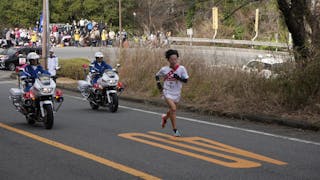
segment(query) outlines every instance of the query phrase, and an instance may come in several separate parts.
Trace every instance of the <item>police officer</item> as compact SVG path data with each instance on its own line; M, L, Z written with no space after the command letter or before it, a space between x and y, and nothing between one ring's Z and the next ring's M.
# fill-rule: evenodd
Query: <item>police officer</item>
M39 60L40 56L38 54L34 52L30 52L27 56L27 60L29 64L26 66L25 67L23 72L21 72L20 76L21 80L23 80L27 81L26 84L24 91L27 92L29 91L39 74L46 74L50 75L51 74L47 71L43 69L43 67L39 64Z
M91 64L90 68L90 72L94 74L93 81L92 79L92 84L95 84L97 81L102 75L104 71L104 70L108 69L112 69L112 67L103 60L103 56L104 57L102 53L100 52L96 52L95 55L95 61Z

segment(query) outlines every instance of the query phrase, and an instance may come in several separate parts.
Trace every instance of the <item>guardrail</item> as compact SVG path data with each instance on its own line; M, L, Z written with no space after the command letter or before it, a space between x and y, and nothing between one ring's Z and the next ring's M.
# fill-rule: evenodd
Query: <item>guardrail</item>
M186 42L190 43L191 46L193 42L198 43L213 43L224 44L239 45L258 46L265 46L281 48L290 48L291 50L292 45L290 44L284 43L268 42L258 41L242 40L224 39L217 39L201 38L197 38L179 37L168 37L170 44L172 44L172 42Z

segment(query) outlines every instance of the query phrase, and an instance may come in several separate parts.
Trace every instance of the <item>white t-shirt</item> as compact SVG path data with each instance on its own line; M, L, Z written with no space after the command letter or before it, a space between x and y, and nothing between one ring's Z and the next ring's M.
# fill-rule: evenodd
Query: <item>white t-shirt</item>
M172 95L176 95L178 96L181 94L182 82L178 80L177 80L173 77L175 73L176 74L180 77L184 79L188 79L189 77L185 67L181 65L179 65L179 66L175 71L171 68L169 66L165 66L161 68L159 72L156 73L157 76L162 77L164 78L163 91ZM173 72L173 73L171 72L172 70Z
M114 31L110 31L109 34L110 39L114 39L115 35L115 32Z
M82 18L79 22L80 27L84 27L85 26L85 22Z

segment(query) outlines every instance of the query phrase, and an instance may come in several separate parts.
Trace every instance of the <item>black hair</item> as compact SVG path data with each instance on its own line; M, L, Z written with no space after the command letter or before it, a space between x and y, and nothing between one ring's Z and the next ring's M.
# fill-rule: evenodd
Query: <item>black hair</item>
M177 55L178 58L179 56L179 54L177 50L170 49L166 51L165 54L166 59L169 59L171 55Z

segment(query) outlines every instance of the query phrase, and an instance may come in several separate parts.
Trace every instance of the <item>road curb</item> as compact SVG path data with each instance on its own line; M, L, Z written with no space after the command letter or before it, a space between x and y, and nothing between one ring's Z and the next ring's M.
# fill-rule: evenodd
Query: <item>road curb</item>
M216 111L211 110L207 109L199 109L191 105L189 105L181 103L182 104L179 104L180 109L189 111L197 113L201 113L207 115L212 115L222 117L232 118L240 120L247 120L255 122L270 124L276 124L289 127L301 129L305 130L309 130L316 131L320 130L320 124L314 124L299 120L284 118L276 116L272 116L263 114L244 114L228 112ZM165 102L161 99L151 98L148 99L133 97L125 95L122 95L118 98L128 101L139 103L151 104L154 105L166 107L166 106ZM79 92L77 88L75 88L75 85L66 85L58 83L57 86L60 88L75 92Z

